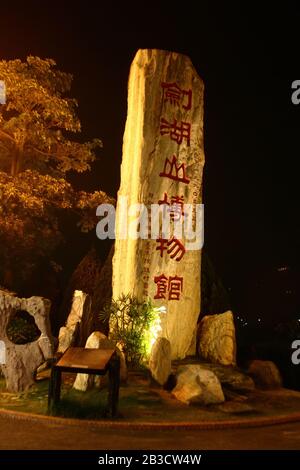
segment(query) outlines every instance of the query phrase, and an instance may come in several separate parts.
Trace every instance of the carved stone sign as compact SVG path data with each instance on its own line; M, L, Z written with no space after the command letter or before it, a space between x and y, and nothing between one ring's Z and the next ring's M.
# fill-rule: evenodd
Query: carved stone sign
M141 299L151 298L157 307L166 307L159 336L167 338L171 343L172 358L182 358L195 351L195 329L200 310L200 267L202 243L196 235L199 221L197 205L201 204L202 178L204 162L203 137L203 96L204 86L188 57L181 54L159 50L138 50L130 70L128 94L128 111L123 146L123 156L121 170L121 184L119 189L116 216L116 238L113 262L113 298L117 298L122 294L130 293ZM139 236L132 236L134 223L140 228ZM170 226L161 224L161 218L167 214ZM174 230L176 226L185 228L182 232ZM185 227L192 228L192 237Z

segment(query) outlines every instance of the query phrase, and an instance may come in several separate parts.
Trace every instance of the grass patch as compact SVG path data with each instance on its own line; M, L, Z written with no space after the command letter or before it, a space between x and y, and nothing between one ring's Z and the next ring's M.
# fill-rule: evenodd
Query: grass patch
M123 418L130 422L189 422L193 423L208 420L235 420L243 418L270 417L300 411L300 393L288 391L283 389L275 391L264 391L256 390L248 394L242 403L232 400L227 400L224 404L207 406L188 406L178 401L170 394L157 387L151 387L147 378L141 374L137 376L133 374L129 378L128 384L120 388L119 410L120 412L119 419ZM96 388L86 392L81 392L72 388L72 380L66 375L61 392L61 400L54 415L69 418L76 418L84 420L103 420L108 398L108 391L104 384L102 390ZM0 377L0 408L37 414L47 415L48 389L48 379L37 382L27 393L14 394L6 392L4 379Z
M85 392L78 391L72 388L70 384L63 384L61 391L61 399L55 410L55 416L59 416L67 418L90 419L104 419L108 397L108 392L107 388L99 389L95 388ZM5 380L0 378L0 407L11 410L27 412L44 415L47 414L48 400L48 380L44 380L36 383L31 389L24 393L8 393L5 389ZM120 391L119 408L122 413L119 417L125 416L133 419L143 414L147 410L162 408L162 402L161 398L144 390L139 387L121 387Z

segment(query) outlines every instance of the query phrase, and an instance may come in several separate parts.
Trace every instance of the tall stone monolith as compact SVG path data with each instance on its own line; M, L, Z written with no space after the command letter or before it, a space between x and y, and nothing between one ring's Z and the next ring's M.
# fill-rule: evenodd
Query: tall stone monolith
M196 231L196 205L201 203L202 179L204 160L203 137L203 98L204 86L189 57L177 53L160 50L138 50L131 66L128 89L128 111L123 143L123 154L121 170L121 183L117 200L115 253L113 260L113 298L117 299L121 295L130 293L141 299L150 298L157 307L163 307L161 330L156 332L156 337L166 337L171 342L172 358L182 358L195 350L194 336L200 309L200 276L201 244L184 232L180 237L177 232L167 233L164 227L159 225L159 232L154 226L155 216L153 212L150 220L151 205L155 204L158 209L169 216L170 224L190 221ZM141 238L132 238L136 226L141 231ZM133 204L145 204L146 212L142 210ZM145 220L150 223L145 231ZM191 205L188 212L187 204Z

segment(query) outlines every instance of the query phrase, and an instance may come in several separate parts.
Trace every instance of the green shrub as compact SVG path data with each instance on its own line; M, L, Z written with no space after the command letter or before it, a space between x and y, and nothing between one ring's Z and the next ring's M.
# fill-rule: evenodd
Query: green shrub
M143 365L142 364L149 353L150 327L157 320L158 312L153 306L150 300L144 301L139 301L134 295L129 294L120 296L117 300L112 299L110 303L106 304L100 315L101 320L110 321L110 338L120 345L125 354L128 365L135 366Z

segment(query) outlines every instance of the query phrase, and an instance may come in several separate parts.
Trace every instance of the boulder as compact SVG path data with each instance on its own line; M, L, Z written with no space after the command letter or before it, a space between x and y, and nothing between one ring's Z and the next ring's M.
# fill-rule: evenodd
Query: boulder
M248 375L235 367L229 366L223 366L219 364L202 363L201 366L215 373L222 385L232 390L239 392L246 392L251 391L255 389L255 385L253 379Z
M5 344L5 364L1 365L2 371L5 377L8 391L13 392L22 392L26 390L34 383L37 370L40 365L52 357L54 353L53 342L50 325L49 315L51 304L49 300L41 297L19 298L1 290L0 295L0 340ZM7 337L7 328L10 321L19 312L25 312L33 317L35 323L41 335L34 341L24 344L15 344Z
M282 387L282 380L281 375L276 365L272 361L258 360L254 360L249 363L247 371L254 381L257 386L264 389L274 389Z
M212 372L196 364L188 364L178 368L177 373L177 383L172 393L178 400L188 404L200 404L205 405L221 403L225 400L221 385L216 375Z
M96 331L91 334L87 340L85 347L92 349L112 349L116 348L115 343L107 338L101 331ZM101 377L91 374L83 374L79 373L81 374L77 374L73 386L76 390L83 391L89 390L95 386L101 386ZM127 368L124 354L121 350L117 348L117 353L120 358L120 381L124 383L127 381Z
M164 385L167 381L171 373L171 344L167 339L163 337L158 337L152 347L150 355L149 364L149 368L153 379L161 385Z
M200 321L198 332L198 354L203 358L213 363L217 363L225 365L236 365L236 344L235 329L232 311L228 311L224 313L206 316Z
M90 312L91 306L91 301L89 296L85 293L79 290L75 290L71 310L66 322L66 325L60 328L59 333L59 339L58 352L64 353L69 346L84 346L85 343L92 330L92 320Z

